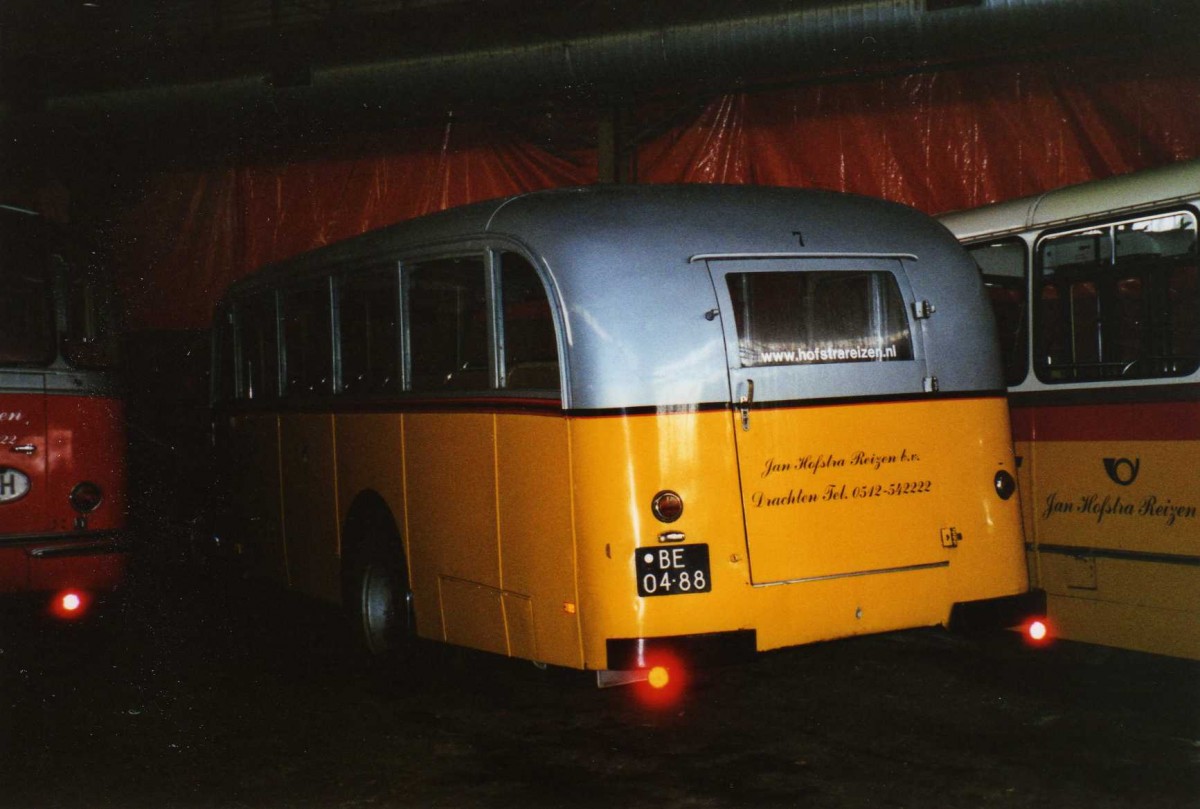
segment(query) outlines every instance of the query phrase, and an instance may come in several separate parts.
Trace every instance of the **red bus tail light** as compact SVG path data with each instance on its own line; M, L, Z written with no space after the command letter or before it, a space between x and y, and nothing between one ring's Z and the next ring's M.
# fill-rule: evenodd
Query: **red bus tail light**
M65 620L72 620L80 618L87 612L90 605L90 599L87 593L73 588L56 593L51 603L51 611L58 618Z

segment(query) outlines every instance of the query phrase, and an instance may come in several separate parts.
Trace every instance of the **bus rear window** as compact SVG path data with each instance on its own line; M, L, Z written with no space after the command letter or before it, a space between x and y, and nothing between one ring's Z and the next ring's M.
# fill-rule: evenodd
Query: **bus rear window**
M44 245L39 232L26 217L4 217L0 241L0 363L45 364L54 360L55 350L52 288Z
M739 354L742 367L912 360L913 354L911 334L898 284L893 274L878 271L732 273L727 276L739 341Z
M1197 290L1197 232L1195 215L1188 211L1111 224L1050 236L1039 243L1036 338L1038 375L1048 382L1085 381L1183 376L1195 372L1200 364L1200 297Z

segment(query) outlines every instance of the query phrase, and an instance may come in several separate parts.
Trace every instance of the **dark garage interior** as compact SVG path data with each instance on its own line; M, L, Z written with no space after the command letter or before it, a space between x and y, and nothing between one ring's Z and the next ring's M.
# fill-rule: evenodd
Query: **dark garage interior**
M0 4L0 203L34 210L84 239L115 279L128 455L127 515L133 544L127 581L88 621L62 623L17 608L0 613L0 805L62 807L475 806L1200 807L1200 670L1194 660L1062 640L1034 651L1012 633L963 637L932 629L814 644L694 672L685 692L669 705L645 705L634 688L598 689L590 674L429 643L403 667L370 660L356 645L337 610L244 578L213 546L210 350L213 308L232 284L260 268L377 228L457 206L541 189L602 184L730 184L811 188L883 198L933 216L1200 158L1200 7L1190 0L777 0L654 2L575 0L161 0L157 2L6 0Z

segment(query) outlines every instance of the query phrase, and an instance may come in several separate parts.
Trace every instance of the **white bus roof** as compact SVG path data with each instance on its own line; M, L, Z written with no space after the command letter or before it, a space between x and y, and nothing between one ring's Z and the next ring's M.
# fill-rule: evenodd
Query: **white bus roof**
M1070 186L1023 198L945 214L938 218L962 241L971 241L1030 230L1039 230L1066 225L1101 215L1159 207L1191 199L1200 199L1200 160L1191 160L1134 173Z

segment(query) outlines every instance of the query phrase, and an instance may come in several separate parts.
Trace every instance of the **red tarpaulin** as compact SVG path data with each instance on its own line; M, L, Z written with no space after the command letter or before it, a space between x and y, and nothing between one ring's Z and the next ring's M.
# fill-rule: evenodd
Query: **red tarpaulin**
M701 106L685 121L637 146L638 182L748 183L831 189L888 198L934 214L1026 195L1060 186L1200 156L1200 76L1150 59L1141 62L1055 61L955 69L719 96ZM548 187L593 183L597 175L595 150L568 149L570 160L547 151L544 135L516 136L513 129L454 123L403 132L368 156L299 160L282 166L253 165L219 171L162 175L147 181L139 204L121 213L114 234L116 262L131 329L204 328L217 298L232 281L262 265L386 224L464 203ZM634 111L634 119L653 116L649 107Z

